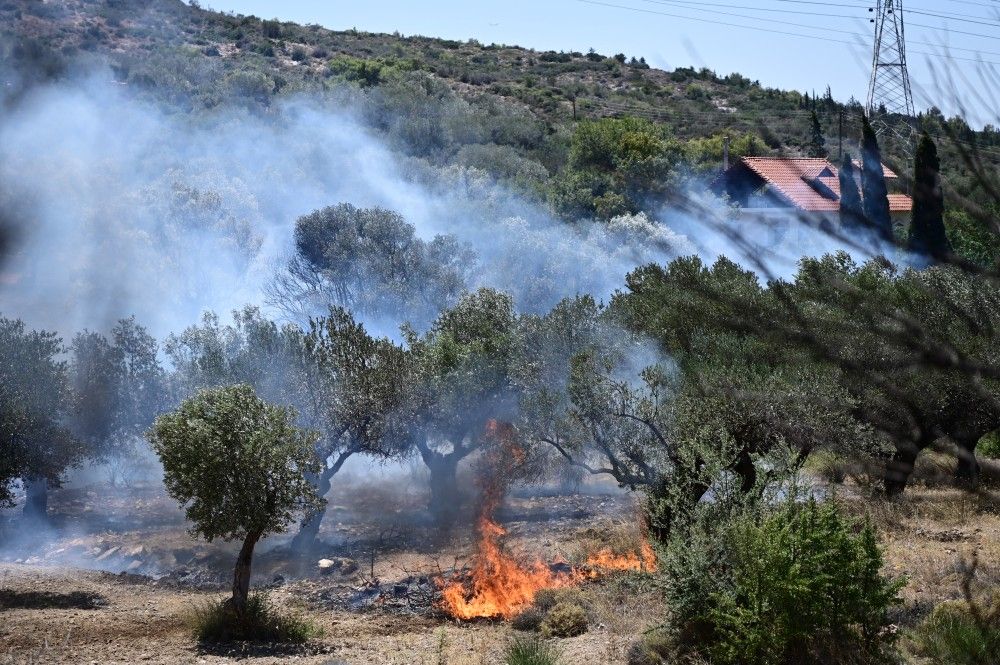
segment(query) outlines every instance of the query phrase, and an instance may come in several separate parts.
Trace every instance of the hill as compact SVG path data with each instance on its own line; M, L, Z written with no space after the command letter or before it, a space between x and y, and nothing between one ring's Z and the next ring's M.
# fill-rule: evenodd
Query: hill
M117 82L178 112L197 114L224 105L238 104L266 114L276 99L307 93L355 105L366 122L400 152L436 165L457 164L481 169L524 194L542 200L567 219L583 216L605 218L617 213L657 207L674 192L721 167L723 135L734 137L734 153L803 155L813 151L812 116L815 112L825 137L825 149L836 159L842 126L845 149L856 153L861 107L857 101L837 102L821 77L816 82L823 95L771 89L736 73L722 76L708 69L657 70L635 55L542 51L498 44L346 31L212 11L175 0L6 0L0 3L0 42L9 104L35 84L106 62ZM976 209L965 215L958 211L983 198L984 180L995 176L1000 159L1000 132L991 126L975 132L960 118L947 119L934 109L919 118L920 126L939 139L946 187L954 206L949 217L952 232L975 238L953 238L983 261L993 256L992 243L975 227ZM622 133L643 135L648 142L645 154L582 155L621 143ZM904 175L911 170L902 145L888 139L882 147L888 162ZM581 137L580 127L604 118L628 118L626 126L609 122Z

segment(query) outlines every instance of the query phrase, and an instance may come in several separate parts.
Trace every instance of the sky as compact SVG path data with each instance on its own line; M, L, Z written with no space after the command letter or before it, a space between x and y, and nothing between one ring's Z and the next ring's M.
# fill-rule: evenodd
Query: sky
M866 99L872 59L873 26L869 21L874 0L843 0L828 2L797 0L436 0L392 0L356 2L309 0L206 0L200 4L213 9L318 25L337 30L353 28L366 31L418 35L522 46L543 50L587 51L643 57L654 67L670 69L680 66L708 67L723 75L736 71L766 86L822 93L829 84L837 100ZM963 113L973 125L1000 124L1000 106L992 99L980 99L984 91L998 88L996 79L982 79L983 71L1000 79L1000 3L995 0L907 0L904 5L909 66L917 111L936 105L948 114ZM954 58L942 57L946 47Z

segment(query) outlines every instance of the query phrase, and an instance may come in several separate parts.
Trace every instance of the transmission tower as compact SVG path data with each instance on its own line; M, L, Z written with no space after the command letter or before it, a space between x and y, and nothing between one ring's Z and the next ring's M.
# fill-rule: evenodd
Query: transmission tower
M877 0L877 6L868 10L875 13L871 21L875 24L873 62L866 109L874 127L879 134L888 130L901 135L910 133L906 121L915 115L906 58L904 22L902 0ZM900 127L900 119L906 128Z

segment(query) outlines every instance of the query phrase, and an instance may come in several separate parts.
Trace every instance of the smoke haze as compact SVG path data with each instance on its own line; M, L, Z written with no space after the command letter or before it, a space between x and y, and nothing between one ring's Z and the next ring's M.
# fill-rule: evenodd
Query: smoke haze
M694 251L686 239L640 215L620 217L608 225L567 226L503 189L482 172L465 167L437 168L395 155L345 108L304 98L282 101L265 117L233 107L193 117L171 115L133 97L102 72L88 78L37 89L2 120L0 132L0 179L5 208L18 225L19 237L0 283L0 312L25 319L30 326L57 330L65 335L83 328L106 329L113 320L134 313L158 338L194 322L205 309L226 313L246 303L262 303L264 287L286 261L296 218L315 209L344 201L360 207L379 206L400 212L423 239L442 233L454 234L473 247L480 261L471 287L487 285L510 291L525 310L542 311L565 296L584 291L604 298L621 285L625 273L637 265ZM400 320L376 324L377 331L392 335ZM432 179L413 177L413 166L434 170Z

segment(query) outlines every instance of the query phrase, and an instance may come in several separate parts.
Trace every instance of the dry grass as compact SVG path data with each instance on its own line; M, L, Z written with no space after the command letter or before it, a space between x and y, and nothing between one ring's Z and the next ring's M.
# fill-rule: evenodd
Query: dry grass
M901 626L912 628L925 618L935 606L942 602L960 598L963 574L974 552L978 552L980 563L978 575L981 582L988 585L1000 585L1000 494L990 491L971 493L956 489L932 489L918 486L909 488L902 497L891 501L876 496L842 495L839 500L854 514L871 518L882 535L885 548L886 569L891 574L906 577L907 583L901 594L905 604L895 619Z

